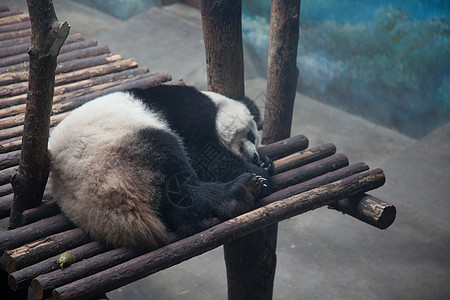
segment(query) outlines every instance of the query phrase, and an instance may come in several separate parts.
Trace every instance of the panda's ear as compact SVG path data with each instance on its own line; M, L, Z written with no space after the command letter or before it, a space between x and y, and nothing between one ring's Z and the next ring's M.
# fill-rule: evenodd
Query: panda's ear
M263 120L261 117L259 121L258 121L254 118L257 125L257 130L260 131L262 130L263 126Z
M261 118L261 114L259 110L259 109L254 101L246 96L243 96L245 97L239 100L239 101L246 105L246 106L250 112L253 117L255 121L258 125L258 130L261 130L259 129L260 125L259 125L261 122L261 129L262 127Z

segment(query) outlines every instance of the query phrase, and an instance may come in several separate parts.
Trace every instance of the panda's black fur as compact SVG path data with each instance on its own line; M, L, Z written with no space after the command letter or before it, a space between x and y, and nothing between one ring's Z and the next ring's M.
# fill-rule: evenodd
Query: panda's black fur
M94 238L116 246L146 246L154 248L166 243L171 233L181 237L193 234L219 222L252 209L256 198L267 194L270 190L267 165L263 168L256 154L252 157L239 153L244 145L229 148L218 134L217 122L220 106L207 95L192 87L168 86L163 85L144 89L135 89L94 100L71 113L52 133L49 143L51 162L50 185L56 200L72 221L90 233ZM226 103L234 106L241 105L227 99ZM122 107L116 110L111 106L116 104ZM254 140L253 133L249 133L249 138ZM98 112L91 112L94 107Z

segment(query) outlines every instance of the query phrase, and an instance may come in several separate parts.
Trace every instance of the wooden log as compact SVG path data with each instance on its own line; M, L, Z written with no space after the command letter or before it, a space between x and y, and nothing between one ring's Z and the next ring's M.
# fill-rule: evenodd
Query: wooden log
M241 99L245 96L244 89L244 79L243 56L241 14L242 8L242 1L229 1L220 0L216 1L201 1L201 9L202 23L207 69L207 80L208 90L220 93L233 99Z
M271 5L270 28L270 36L269 51L267 73L267 90L263 131L262 143L267 144L279 140L274 137L288 137L290 134L294 102L296 93L298 76L299 72L297 66L297 51L299 35L300 0L272 0Z
M46 298L51 296L52 290L56 287L61 286L87 276L129 260L144 253L142 250L127 248L117 248L106 252L105 252L78 262L63 270L62 269L58 269L49 273L40 275L33 279L31 283L32 290L37 298L40 299Z
M26 62L28 62L28 55L29 54L23 53L15 55L6 57L0 59L0 67L5 67L9 66Z
M93 47L98 45L98 42L95 40L81 40L83 41L79 41L72 43L65 43L61 49L60 53L62 54L66 53L83 49Z
M336 154L318 161L308 164L304 166L292 169L283 173L272 176L271 179L272 189L276 191L280 190L292 185L302 182L306 181L313 178L344 167L349 165L347 157L343 154Z
M28 44L29 47L31 40L31 36L25 36L23 37L19 37L14 39L10 39L2 41L0 41L0 48L3 48L15 45L24 44ZM5 73L4 69L2 68L0 68L0 73Z
M91 241L86 232L79 228L75 228L73 229L45 237L39 240L32 242L11 250L6 250L2 257L3 262L3 266L8 273L10 273L28 266L68 250L85 244Z
M396 215L396 209L394 205L385 202L373 196L365 194L361 194L353 197L341 200L330 205L329 207L356 218L364 222L380 229L386 229L394 222Z
M76 92L84 89L88 93L93 91L91 88L97 87L94 90L98 90L102 89L123 83L129 82L135 80L152 76L156 76L159 74L157 73L148 72L148 69L145 67L139 68L127 69L123 71L115 72L79 81L72 83L61 85L56 87L55 90L58 96L72 92ZM55 102L59 102L63 99L68 97L58 97Z
M0 74L6 74L4 73L23 71L28 71L29 69L29 61L25 61L21 63L0 68ZM0 48L2 48L10 46L22 44L26 44L30 47L31 36L24 36L26 37L22 37L15 39L11 39L3 41L0 41ZM74 33L76 34L69 35L67 39L66 40L65 44L73 43L75 42L82 41L85 39L78 33ZM60 63L60 60L58 60L58 63Z
M288 155L284 157L273 162L274 168L274 174L277 174L299 167L335 154L336 150L335 145L329 143L317 147Z
M0 170L1 170L18 165L20 160L20 150L16 150L18 151L11 152L4 154L0 154Z
M137 64L132 58L127 60L117 61L113 61L109 63L103 65L95 66L84 69L80 69L73 71L69 73L61 73L55 76L55 85L60 85L78 81L96 76L98 76L131 68L136 68ZM23 71L22 74L18 74L6 75L4 76L6 80L11 81L13 80L12 76L16 76L17 79L20 79L20 83L10 84L4 87L0 92L0 97L7 97L25 93L27 92L28 86L27 82L23 82L29 77Z
M14 32L10 32L2 33L0 35L0 41L4 41L12 39L18 39L16 38L26 37L31 35L31 29L27 29L18 31Z
M65 54L63 53L68 53L76 51L80 51L83 49L96 47L97 43L98 42L90 40L92 41L81 41L73 43L68 44L64 44L61 49L61 55ZM0 59L0 67L4 67L13 65L21 63L28 61L29 55L26 53L20 53L22 54L18 54L11 56L5 57Z
M0 130L0 140L4 140L22 135L23 131L23 125L19 125L21 126L17 126L10 128L2 130ZM2 184L1 181L0 184Z
M55 288L52 295L56 299L86 299L101 293L110 291L164 269L196 256L269 225L315 209L358 193L376 188L382 185L385 179L381 169L369 170L309 191L270 204L224 222L192 236L129 260L106 270L87 277L82 278L67 285ZM73 272L70 268L66 268L67 273ZM83 272L77 268L77 272ZM32 287L34 292L33 282Z
M361 172L369 170L369 168L366 164L362 163L356 163L336 170L297 184L288 187L278 191L274 192L262 199L258 200L260 206L266 205L272 203L281 199L287 198L295 195L330 183L339 180L343 179Z
M56 262L59 257L59 253L58 255L52 257L35 264L14 272L10 274L8 278L8 282L12 290L16 291L27 287L35 277L44 274L60 269L60 266ZM67 250L75 256L78 262L91 257L110 250L110 247L98 242L94 241L73 249Z
M61 85L83 80L86 79L103 75L115 72L119 72L128 69L137 68L137 63L132 59L125 59L127 60L115 61L102 65L92 67L84 69L78 70L68 73L60 74L55 77L55 85Z
M9 183L11 180L11 176L16 172L17 168L18 167L11 167L6 169L0 170L0 185L3 185Z
M23 133L23 125L18 125L20 126L17 126L1 130L0 131L0 140L13 138L19 136ZM68 113L64 113L64 114L55 115L50 118L50 122L51 126L54 126L60 122L67 114ZM1 179L1 174L0 177Z
M1 110L2 115L11 115L0 119L0 129L3 129L13 127L22 124L25 116L22 112L27 107L24 105L13 106L15 107L6 108ZM77 91L76 94L82 94L87 92L101 90L110 87L118 85L118 82L110 82L101 84L86 88L84 91ZM120 71L127 68L132 68L136 66L128 62L123 64L119 63L113 66L104 68L104 73L109 73L111 69L115 70ZM53 105L53 114L61 112L58 105ZM141 78L137 78L132 78L122 79L122 82L127 83ZM79 76L84 76L88 77L90 73L84 72L79 72L83 74ZM100 73L102 68L95 69ZM149 76L145 75L144 78L148 78ZM155 78L160 75L154 75ZM68 95L64 95L65 99ZM166 77L163 74L162 77Z
M86 87L91 88L96 85L98 89L101 89L100 83L106 83L110 86L119 84L118 79L122 81L131 81L133 78L128 78L130 73L120 73L123 71L136 68L138 64L133 60L127 61L118 61L109 63L105 65L93 67L58 75L56 77L56 82L55 95L57 96L72 91L81 90ZM25 104L18 104L10 106L7 106L7 104L19 103L24 101L24 97L17 97L13 98L9 97L0 101L1 107L6 106L0 110L0 118L4 118L0 122L12 122L10 121L5 121L5 117L17 115L25 111ZM24 83L13 84L6 87L2 92L10 96L19 93L24 93L27 89L27 82L22 82ZM137 71L131 73L132 75L143 74L148 69L142 68ZM64 95L64 97L54 97L53 102L56 103L63 99L68 97L70 95ZM0 124L0 128L5 125ZM156 75L155 73L151 73L152 75ZM14 120L13 116L10 120Z
M21 149L22 141L21 137L16 137L14 138L2 141L0 141L0 153L5 153L13 151L20 150Z
M60 214L55 216L45 219L39 221L25 226L13 229L6 231L0 232L0 253L2 253L8 249L13 249L18 247L26 243L31 242L56 233L74 228L74 226L68 218L61 214Z
M57 214L60 214L61 212L59 207L55 201L46 201L48 202L43 202L40 206L26 210L23 212L22 217L21 226L27 225L38 221L42 219L48 218Z
M6 185L1 185L0 188L0 197L3 196L7 195L12 193L12 186L9 184L4 184Z
M30 17L28 14L22 13L24 14L14 15L8 16L0 19L0 26L3 26L11 24L18 23L31 20L30 19Z
M5 11L1 11L0 14L0 18L4 18L9 16L23 14L23 11L19 9L11 10L5 9Z
M31 47L31 35L27 36L26 36L15 39L11 39L3 41L0 41L0 48L22 44L26 44ZM84 39L80 33L73 33L75 34L70 34L67 38L64 44L66 45L72 43L77 42L85 40Z
M31 25L29 21L25 21L23 22L15 23L7 25L1 26L0 27L0 33L11 32L27 29L31 28Z
M56 69L56 74L67 73L73 71L91 67L105 64L122 60L122 56L119 54L114 55L108 54L102 54L102 55L91 57L76 59L69 61L59 63Z
M8 217L9 217L11 207L13 199L13 195L11 194L9 195L1 196L0 199L0 219L2 219Z
M92 47L83 49L79 51L74 51L62 54L58 57L58 63L63 62L70 61L76 59L84 58L88 57L97 56L110 53L109 47L106 45L100 45Z
M5 86L11 84L22 82L28 80L28 72L8 72L10 73L0 74L0 84L1 86ZM4 97L2 96L6 93L2 92L0 95L0 97Z
M116 82L116 84L120 84L125 79L131 77L136 77L145 73L148 72L148 68L134 68L102 75L95 77L71 83L56 85L55 92L54 102L58 102L64 99L79 96L80 92L70 94L67 92L85 90L87 94L90 91L85 88L107 82ZM26 103L26 94L21 94L23 95L9 97L0 99L0 107L2 116L15 115L14 111L20 112L24 108L14 108L14 106L20 105ZM112 60L117 59L116 55ZM11 113L7 112L10 110L14 112ZM153 75L156 73L151 73L149 74Z
M28 51L30 64L29 91L27 98L27 108L24 121L24 127L23 142L19 167L17 172L10 178L14 191L14 200L11 209L9 227L14 228L20 225L20 215L26 209L40 205L47 181L50 165L47 149L52 105L55 71L59 52L69 33L70 27L66 22L59 23L51 1L47 0L32 1L28 0L29 17L32 25L32 43Z
M287 137L278 141L272 143L261 147L258 150L260 157L266 156L273 160L276 160L280 158L294 153L298 151L305 150L308 146L309 142L307 138L303 135L297 135L293 137ZM279 152L279 148L283 148L283 153Z
M57 113L70 111L88 101L103 95L118 91L121 91L133 88L142 88L164 83L171 80L171 76L166 73L164 73L151 76L145 76L141 79L134 80L118 85L113 86L108 88L85 95L81 96L76 99L60 103L55 109Z

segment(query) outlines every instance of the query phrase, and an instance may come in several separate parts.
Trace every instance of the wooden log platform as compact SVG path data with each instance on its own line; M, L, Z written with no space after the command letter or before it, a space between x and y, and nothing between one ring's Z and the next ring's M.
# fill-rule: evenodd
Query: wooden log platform
M258 201L258 207L247 213L214 226L202 232L181 240L175 240L159 249L150 252L127 248L112 248L92 240L84 231L76 227L62 214L50 195L45 194L41 206L23 212L21 220L22 226L12 230L0 230L0 246L1 268L9 274L8 283L13 291L23 290L30 285L37 298L44 299L52 296L56 299L88 299L102 294L198 255L250 233L283 220L323 206L327 206L382 229L389 227L395 219L395 207L365 193L384 184L384 175L381 169L370 169L365 163L350 163L344 154L336 152L336 146L330 143L308 149L308 139L302 134L259 148L260 155L270 157L274 163L274 174L271 179L274 189L272 194ZM162 84L172 84L183 85L184 81L171 81L170 74L150 72L148 68L138 66L134 59L124 59L118 54L112 54L106 45L98 45L96 41L85 41L81 34L75 33L69 36L61 50L56 71L54 101L51 126L58 124L71 110L101 95L125 89ZM8 218L13 197L10 178L18 166L21 151L24 115L28 84L28 55L26 51L30 44L30 18L20 10L5 10L0 12L0 219ZM61 254L67 250L76 256L76 263L62 269L56 261Z

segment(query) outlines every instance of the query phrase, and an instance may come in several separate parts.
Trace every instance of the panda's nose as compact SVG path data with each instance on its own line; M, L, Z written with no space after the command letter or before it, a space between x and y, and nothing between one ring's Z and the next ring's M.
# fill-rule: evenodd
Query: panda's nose
M255 152L253 157L253 161L256 165L259 161L259 156L257 152Z

